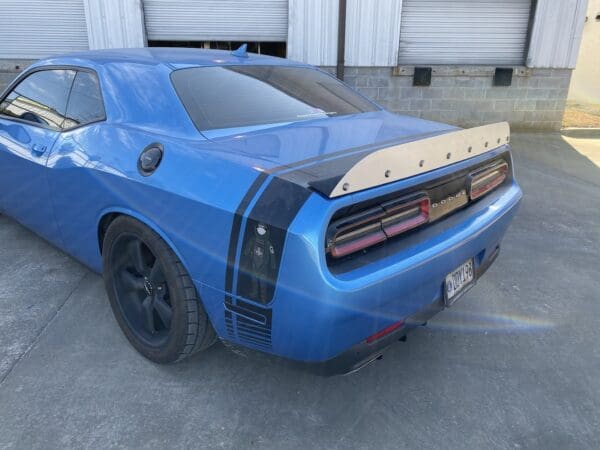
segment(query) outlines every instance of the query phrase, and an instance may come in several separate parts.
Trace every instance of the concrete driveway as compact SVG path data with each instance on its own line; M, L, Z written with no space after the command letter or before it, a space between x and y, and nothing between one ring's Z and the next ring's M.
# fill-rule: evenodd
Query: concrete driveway
M600 168L576 150L577 139L563 140L560 135L518 134L513 139L519 180L526 194L520 212L504 241L499 259L477 286L453 307L391 349L382 360L348 377L322 378L260 360L248 359L232 354L219 344L201 356L174 366L157 366L143 359L126 343L111 313L100 278L4 216L0 218L0 448L115 447L190 448L599 448L600 438Z

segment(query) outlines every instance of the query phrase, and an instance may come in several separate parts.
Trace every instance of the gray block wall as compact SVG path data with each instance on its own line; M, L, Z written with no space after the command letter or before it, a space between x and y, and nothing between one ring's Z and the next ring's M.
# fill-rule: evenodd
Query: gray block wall
M412 86L414 69L410 67L380 68L371 67L345 68L345 82L393 112L444 122L466 127L501 121L508 121L513 129L559 130L561 126L572 71L568 69L532 69L523 67L515 68L511 86L507 87L493 86L494 67L463 66L441 66L433 68L431 86L419 87Z
M0 92L4 91L4 90L16 77L19 73L33 62L33 60L14 60L0 59Z

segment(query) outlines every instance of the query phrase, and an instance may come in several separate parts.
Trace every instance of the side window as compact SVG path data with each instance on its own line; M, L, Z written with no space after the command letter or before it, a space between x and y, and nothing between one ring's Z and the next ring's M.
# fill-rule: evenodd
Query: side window
M21 119L48 127L55 130L60 130L65 118L68 97L76 72L72 70L56 70L52 69L35 72L25 78L6 96L0 105L0 114Z
M67 129L104 119L105 115L98 77L94 73L79 71L75 78L68 103L65 122L63 128Z

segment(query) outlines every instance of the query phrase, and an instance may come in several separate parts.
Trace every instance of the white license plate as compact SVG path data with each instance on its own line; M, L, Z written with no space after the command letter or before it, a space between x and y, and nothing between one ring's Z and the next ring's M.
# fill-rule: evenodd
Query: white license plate
M471 258L446 276L444 288L445 290L444 297L446 306L450 306L465 292L474 284L474 270L473 259Z

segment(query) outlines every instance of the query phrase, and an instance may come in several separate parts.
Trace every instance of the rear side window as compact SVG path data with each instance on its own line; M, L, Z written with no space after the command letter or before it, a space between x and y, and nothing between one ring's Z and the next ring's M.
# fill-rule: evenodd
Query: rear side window
M74 70L45 70L32 73L20 82L4 99L0 105L0 114L38 124L56 130L60 130L64 120L70 89L76 73Z
M171 76L175 88L190 117L199 130L241 127L284 122L293 122L354 114L378 110L373 104L334 78L315 69L302 67L265 65L261 66L245 66L234 66L199 67L174 71Z
M66 112L66 117L62 128L67 129L105 119L105 113L98 78L94 73L80 71L76 75L70 95Z

